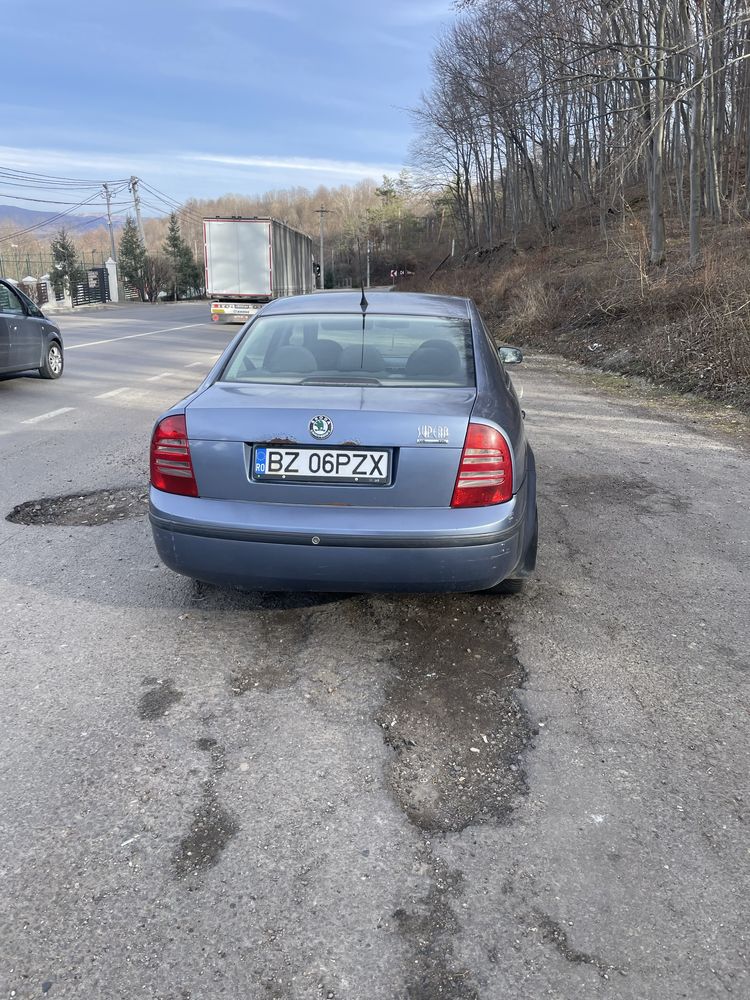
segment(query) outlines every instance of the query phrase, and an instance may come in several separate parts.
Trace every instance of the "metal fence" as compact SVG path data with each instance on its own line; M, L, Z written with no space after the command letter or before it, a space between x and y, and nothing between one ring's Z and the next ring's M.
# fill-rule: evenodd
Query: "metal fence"
M73 306L78 306L110 301L109 277L106 267L89 268L84 278L71 292Z
M28 277L39 279L44 275L49 274L54 265L53 257L47 254L35 253L26 254L3 250L0 243L0 277L8 279L21 283ZM104 266L106 257L102 252L94 250L81 255L80 262L82 270L86 271L90 269Z

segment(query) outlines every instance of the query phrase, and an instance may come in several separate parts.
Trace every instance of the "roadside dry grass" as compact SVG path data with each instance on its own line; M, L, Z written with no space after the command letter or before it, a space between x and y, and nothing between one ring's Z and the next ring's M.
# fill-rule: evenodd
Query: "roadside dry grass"
M564 221L550 245L545 245L531 233L514 248L502 246L479 262L453 265L418 286L421 290L473 296L497 340L548 351L606 371L643 377L660 384L750 409L750 226L745 223L706 227L704 262L697 270L688 266L687 234L674 224L668 235L669 261L661 268L648 266L646 230L634 211L612 228L605 243L601 238L596 217L579 215Z

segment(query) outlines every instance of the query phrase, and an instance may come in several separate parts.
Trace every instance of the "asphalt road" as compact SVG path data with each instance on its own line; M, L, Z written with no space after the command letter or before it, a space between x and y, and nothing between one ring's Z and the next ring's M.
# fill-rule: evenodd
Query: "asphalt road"
M0 514L39 498L109 490L95 513L85 499L66 507L84 524L30 525L0 520L0 997L315 1000L456 1000L514 998L661 1000L748 996L748 588L750 462L741 445L706 429L689 410L647 406L637 397L614 395L561 363L537 358L522 370L528 426L539 468L541 536L538 576L520 598L244 595L192 584L159 566L142 502L153 418L194 386L236 329L207 324L205 304L122 308L63 318L68 370L58 383L31 377L0 379Z

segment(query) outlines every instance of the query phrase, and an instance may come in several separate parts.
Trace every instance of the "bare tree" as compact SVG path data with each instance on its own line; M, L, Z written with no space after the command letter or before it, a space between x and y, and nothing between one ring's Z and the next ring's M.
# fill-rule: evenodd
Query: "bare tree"
M747 0L581 0L573 6L563 0L461 0L458 19L438 45L433 60L433 85L415 112L420 167L430 168L449 200L456 227L466 246L487 246L507 237L514 241L520 226L537 223L551 240L562 212L576 206L597 203L600 232L606 240L613 218L620 214L632 185L644 185L649 201L649 259L655 267L667 257L665 216L674 210L680 220L689 219L691 261L700 263L700 227L704 216L721 222L729 204L734 217L750 211L750 13Z

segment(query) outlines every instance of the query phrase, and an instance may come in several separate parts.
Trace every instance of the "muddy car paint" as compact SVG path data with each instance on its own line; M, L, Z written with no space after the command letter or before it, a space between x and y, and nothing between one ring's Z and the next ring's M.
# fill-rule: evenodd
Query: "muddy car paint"
M229 383L220 378L250 324L237 335L197 391L161 416L184 416L199 496L184 496L150 488L150 519L157 549L166 566L202 581L262 590L367 591L469 591L493 588L508 578L522 578L534 569L536 526L536 473L533 453L526 440L520 406L507 373L473 303L466 299L405 293L369 293L367 316L458 317L470 321L476 385L395 390L364 385L266 385ZM394 453L395 476L388 486L256 482L247 472L253 443L276 440L313 445L308 425L313 414L326 413L335 423L330 446L389 447ZM511 499L491 506L457 509L450 504L469 421L499 429L510 449L514 485ZM332 293L281 299L263 308L259 316L350 315L359 311L359 293Z

